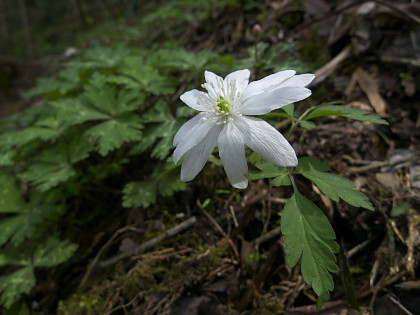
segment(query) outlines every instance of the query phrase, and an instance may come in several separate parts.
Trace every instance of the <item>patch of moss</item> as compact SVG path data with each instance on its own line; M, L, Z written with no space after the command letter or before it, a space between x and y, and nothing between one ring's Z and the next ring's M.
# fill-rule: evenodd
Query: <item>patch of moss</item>
M103 314L108 313L114 308L138 298L138 304L147 303L147 296L156 296L163 292L176 295L185 288L195 284L196 281L200 282L205 279L208 273L216 268L223 263L223 258L229 254L225 251L214 247L202 248L189 256L176 257L175 255L168 258L160 258L157 256L145 256L132 268L128 271L126 271L122 262L116 266L111 279L102 277L93 280L87 285L87 289L78 291L66 301L60 301L58 309L58 314L65 315L70 315L77 314L86 315Z

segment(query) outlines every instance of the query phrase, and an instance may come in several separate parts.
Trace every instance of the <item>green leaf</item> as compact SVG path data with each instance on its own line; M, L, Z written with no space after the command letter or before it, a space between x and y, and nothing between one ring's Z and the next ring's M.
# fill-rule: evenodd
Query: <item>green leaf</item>
M40 233L46 227L51 224L56 216L63 212L64 207L59 205L43 203L50 195L43 194L41 199L37 198L35 193L32 194L30 203L25 202L18 188L16 180L10 175L0 175L0 213L15 213L16 215L7 217L0 220L0 246L9 241L14 245L18 245L28 238Z
M74 252L78 246L67 241L60 241L57 237L52 236L44 240L37 238L28 243L22 244L17 247L9 247L0 251L0 266L11 265L25 266L24 267L2 279L0 283L0 303L8 308L14 302L24 293L29 293L35 284L34 267L51 267L59 264L67 260Z
M141 128L143 127L138 116L132 113L127 113L101 123L87 130L86 135L88 137L97 144L97 149L100 155L105 156L111 151L119 147L126 142L140 140L142 137L142 133Z
M293 116L294 118L294 111L295 107L293 103L282 107L281 109L286 112L288 116L292 118Z
M63 142L60 143L50 149L44 150L36 160L27 170L18 175L19 178L31 182L38 187L39 190L46 191L62 182L66 181L77 173L72 166L75 163L88 157L92 147L88 142L87 137L79 136L75 136L68 144Z
M69 259L73 255L76 250L78 246L67 241L68 240L60 241L57 237L53 236L47 239L44 243L40 243L36 248L33 254L33 265L37 267L50 267L55 266Z
M27 206L17 185L17 181L12 175L6 174L0 174L0 213L19 213L25 210Z
M146 180L139 182L133 182L126 185L124 189L123 204L124 207L136 207L141 206L146 208L155 203L158 195L163 196L172 196L176 191L185 190L186 184L180 180L179 173L174 171L179 169L179 166L174 166L172 157L166 160L159 163L155 168L153 172L150 176L151 180Z
M161 75L158 70L144 62L144 58L136 57L130 57L125 59L124 66L120 67L119 70L120 75L115 75L107 77L108 82L116 84L124 85L129 89L133 89L139 91L144 91L156 95L163 95L172 94L175 92L176 80L168 76Z
M197 111L188 106L180 106L182 107L178 107L176 111L176 117L179 118L187 118L197 114Z
M181 181L178 172L171 172L158 179L158 186L159 194L163 196L170 196L174 194L176 192L185 190L186 186L186 183ZM178 170L178 167L174 168Z
M137 154L142 152L156 144L151 153L151 156L162 160L168 156L173 146L173 138L185 120L183 119L176 119L171 113L168 104L164 102L159 102L142 116L142 122L150 124L143 133L143 135L139 142L132 150L132 154ZM157 139L161 139L160 141L156 143Z
M37 237L27 242L14 246L10 246L0 251L0 266L13 265L39 267L50 267L55 266L69 259L73 254L77 248L77 245L71 243L66 240L63 241L59 240L57 236L53 235L45 239Z
M183 49L171 50L162 49L158 51L158 55L162 62L161 64L168 67L172 67L181 70L192 70L190 69L198 70L203 69L214 59L218 57L218 55L211 51L207 51L191 52Z
M9 166L14 166L15 164L14 158L16 155L16 150L9 150L5 152L0 152L0 167Z
M23 246L9 246L4 249L0 250L0 267L7 266L7 265L24 266L31 266L31 257L30 252L24 250Z
M103 113L109 117L115 116L120 114L140 108L144 100L144 94L134 91L121 88L107 83L109 77L96 73L92 77L90 83L85 88L84 98L88 101L88 104L98 112Z
M62 212L63 209L59 206L49 205L40 205L32 207L28 205L24 211L20 214L5 218L0 221L0 246L10 240L15 245L19 245L26 239L38 234L49 225L52 223L46 219L55 216L57 212Z
M300 120L299 123L302 127L309 130L315 128L316 126L316 124L315 123L310 121Z
M274 178L272 182L272 186L286 186L291 184L290 180L288 176L288 172L287 168L278 166L270 162L260 162L255 165L261 171L254 171L249 174L249 179L253 180L257 179L268 178Z
M320 209L314 203L303 196L297 190L286 204L284 209L281 214L281 226L286 246L285 250L287 255L286 260L289 266L294 267L301 257L301 268L303 276L306 282L311 285L318 296L318 307L322 306L329 298L329 291L333 291L334 285L330 272L337 272L338 270L334 253L338 252L338 244L334 241L335 237L334 232L328 220Z
M33 134L31 141L34 139L40 139L44 141L48 141L57 138L63 134L67 127L56 113L54 113L48 116L45 116L40 119L31 127L24 129L28 132ZM52 107L50 111L53 111Z
M36 281L33 268L29 266L27 266L16 271L2 279L0 286L0 302L5 308L9 308L22 294L28 294L35 285Z
M121 64L124 59L129 55L130 51L125 47L98 46L90 49L85 52L84 57L85 60L81 65L86 68L113 68Z
M380 118L379 116L371 114L369 111L356 109L351 108L342 106L334 105L323 105L325 106L320 106L314 109L309 115L305 117L305 120L308 120L324 116L339 116L361 121L368 121L373 123L382 124L388 125L388 122Z
M374 210L366 195L356 190L354 184L347 179L338 175L325 172L327 169L324 163L316 159L308 157L299 158L299 164L296 170L297 173L304 176L316 184L322 192L329 196L333 200L337 202L342 199L353 206L365 208L369 210Z
M407 212L411 207L410 203L406 202L403 203L393 208L392 209L390 213L392 217L396 217L403 214Z
M124 193L123 200L123 207L140 207L146 208L155 203L156 202L157 192L156 181L142 181L140 182L132 182L127 184L124 188L123 193Z
M62 120L69 126L81 124L89 121L112 120L119 116L140 108L144 100L144 95L136 91L118 88L117 86L106 83L107 77L96 72L92 77L88 85L85 86L85 91L80 98L64 99L58 100L50 103L59 114Z
M56 114L51 115L42 117L32 125L22 130L16 131L10 131L3 134L0 138L0 148L3 150L9 150L14 147L20 147L34 141L35 140L40 139L44 141L48 141L57 138L63 134L67 127L65 123L58 118Z

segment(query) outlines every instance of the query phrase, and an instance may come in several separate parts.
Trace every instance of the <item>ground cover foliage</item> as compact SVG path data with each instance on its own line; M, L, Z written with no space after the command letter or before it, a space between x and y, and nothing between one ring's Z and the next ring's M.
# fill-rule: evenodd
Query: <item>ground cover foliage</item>
M80 33L78 52L60 60L59 67L22 94L29 107L3 119L0 126L0 268L0 302L6 314L117 314L121 313L152 314L303 314L299 306L317 303L327 311L380 312L384 307L415 312L419 248L418 182L418 102L416 105L418 66L412 38L418 38L418 20L408 3L385 5L374 2L369 6L351 2L330 4L324 1L288 1L280 3L267 1L176 1L149 2L140 10L134 2L118 10L135 18L112 18ZM290 139L300 158L298 167L292 171L269 163L253 152L248 155L255 168L250 172L251 186L245 191L234 190L228 183L216 151L203 171L192 183L179 181L180 166L172 163L172 141L176 131L195 113L179 101L179 95L202 84L204 69L223 75L242 68L252 69L254 80L283 69L317 73L312 98L264 116ZM403 21L405 26L398 36L388 34ZM394 45L406 45L405 56L398 55ZM372 35L380 33L381 41ZM334 33L329 26L335 22Z

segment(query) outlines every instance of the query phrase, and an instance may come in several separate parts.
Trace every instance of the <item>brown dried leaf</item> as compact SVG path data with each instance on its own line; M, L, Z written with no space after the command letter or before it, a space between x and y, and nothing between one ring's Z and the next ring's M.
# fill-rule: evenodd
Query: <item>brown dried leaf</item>
M354 74L356 80L362 89L366 94L372 106L375 110L380 116L386 116L386 102L382 97L379 92L379 87L374 77L361 68L357 68Z

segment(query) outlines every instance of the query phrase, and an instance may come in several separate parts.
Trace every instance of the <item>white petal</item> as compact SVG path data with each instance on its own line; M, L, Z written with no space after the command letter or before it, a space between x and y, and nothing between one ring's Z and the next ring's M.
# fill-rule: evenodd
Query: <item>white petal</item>
M254 151L263 156L263 157L277 165L287 167L296 166L298 162L294 149L292 147L282 134L269 124L263 120L257 118L244 116L235 118L235 124L243 134L245 143L247 145Z
M217 141L219 149L219 154L224 166L224 168L233 187L241 189L245 189L247 187L248 183L247 175L248 171L247 163L245 155L244 140L241 133L234 123L226 123L220 133Z
M241 114L248 115L260 115L265 114L294 102L302 100L310 96L312 92L308 89L303 87L281 87L268 92L258 94L251 97L242 103L239 110Z
M281 83L280 87L304 87L308 85L315 77L315 75L313 74L311 74L307 73L309 74L305 74L297 75L293 76Z
M203 117L204 116L199 114L195 116L182 125L181 127L176 134L173 140L173 145L176 146L186 137L190 134L191 130L198 124L200 123L200 121Z
M248 69L243 69L245 70L241 70L233 72L226 76L226 77L224 81L225 89L229 92L232 88L231 84L235 84L235 91L242 93L244 91L247 86L249 82L250 72Z
M202 121L201 118L193 127L188 134L181 139L178 143L173 155L175 163L176 164L186 152L201 142L207 135L212 128L216 126L211 120ZM185 135L185 128L183 131Z
M287 79L293 76L296 72L293 70L284 70L286 71L281 71L268 76L260 80L254 81L249 84L244 91L242 95L241 100L243 102L250 97L257 95L261 93L269 91L280 84Z
M205 71L206 88L212 98L217 101L218 100L220 95L221 95L221 89L223 85L223 79L219 76L209 71Z
M180 98L185 104L194 109L200 111L207 111L212 109L211 105L206 103L201 100L201 102L199 102L200 97L203 99L202 95L206 93L193 89L195 90L188 91L181 95Z
M189 181L195 178L195 177L202 169L206 163L216 144L218 136L223 125L216 125L207 135L200 143L185 153L185 158L184 158L181 170L181 181Z

